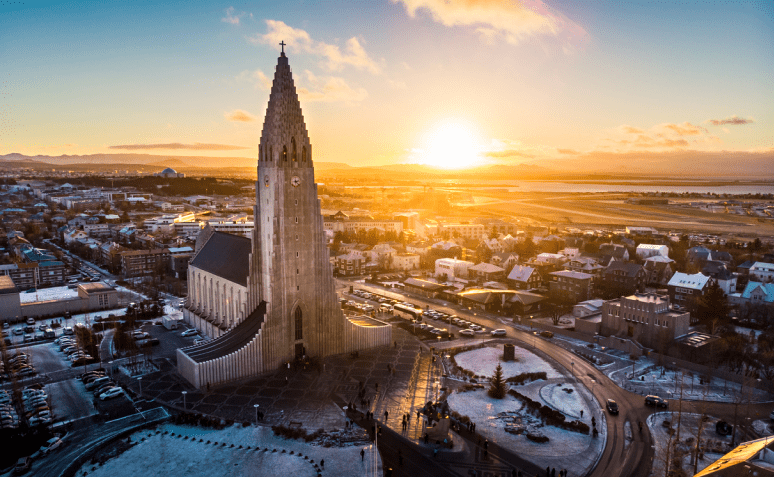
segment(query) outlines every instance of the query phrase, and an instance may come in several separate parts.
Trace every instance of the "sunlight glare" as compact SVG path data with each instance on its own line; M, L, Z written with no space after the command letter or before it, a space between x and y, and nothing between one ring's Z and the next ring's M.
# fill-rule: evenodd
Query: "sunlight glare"
M432 166L441 168L456 169L477 166L479 161L477 143L470 127L458 122L446 122L438 124L426 137L425 146L426 153L423 159L423 163Z

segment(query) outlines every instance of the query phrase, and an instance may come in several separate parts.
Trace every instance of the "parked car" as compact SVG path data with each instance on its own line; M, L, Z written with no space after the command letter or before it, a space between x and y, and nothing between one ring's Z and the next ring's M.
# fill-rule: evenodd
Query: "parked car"
M87 390L91 390L102 384L106 382L111 378L104 376L99 378L98 378L86 384L86 388Z
M619 413L619 409L618 405L615 401L611 399L607 399L606 403L606 407L608 411L611 415L618 415Z
M459 332L459 334L462 336L467 336L471 337L475 336L475 333L473 331L473 330L468 329L464 329Z
M667 408L669 403L664 399L658 396L649 395L645 397L645 404L651 406Z
M554 334L553 332L547 330L545 331L540 332L540 335L546 338L553 338Z
M731 434L733 430L733 426L732 426L725 421L721 420L716 423L716 433L722 436L726 436Z
M27 318L26 323L28 325L34 325L35 323L35 322L34 318Z
M492 336L506 336L507 334L505 329L495 329L497 330L493 330L491 333Z
M22 474L28 471L30 468L32 460L28 455L27 457L23 457L18 460L14 466L13 470L13 474L16 475Z
M105 400L111 399L119 396L123 394L124 392L122 388L118 387L115 387L111 388L99 395L100 400L104 401Z
M186 337L193 336L198 334L198 330L194 328L181 332L181 336Z

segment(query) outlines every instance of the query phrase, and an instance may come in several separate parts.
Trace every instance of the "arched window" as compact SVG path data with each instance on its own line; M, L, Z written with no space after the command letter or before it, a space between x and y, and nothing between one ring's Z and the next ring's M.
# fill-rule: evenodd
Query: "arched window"
M273 146L270 146L269 153L269 161L272 162L273 160Z
M299 340L303 339L303 328L302 311L300 307L297 307L295 311L294 317L295 321L295 340Z
M292 150L292 158L293 162L297 162L297 152L296 143L294 138L291 138Z
M307 153L306 148L304 145L302 148L302 162L306 162L307 158Z
M285 146L283 146L283 161L286 162L287 160L287 147Z

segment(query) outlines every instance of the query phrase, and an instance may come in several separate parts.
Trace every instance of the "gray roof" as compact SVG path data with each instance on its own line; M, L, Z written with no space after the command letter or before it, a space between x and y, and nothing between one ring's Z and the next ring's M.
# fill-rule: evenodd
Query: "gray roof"
M4 275L0 275L0 295L18 293L18 290L16 286L10 276Z
M627 277L635 277L643 267L638 264L630 262L620 262L616 261L611 263L607 268L605 273L609 274L615 271L623 271Z
M191 266L218 276L246 287L249 271L249 255L251 251L251 239L241 236L220 232L214 232L191 262Z

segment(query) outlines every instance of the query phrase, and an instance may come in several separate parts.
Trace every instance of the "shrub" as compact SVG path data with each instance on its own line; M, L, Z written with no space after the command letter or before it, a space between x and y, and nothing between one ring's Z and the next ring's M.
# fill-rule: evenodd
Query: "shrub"
M538 443L545 443L549 441L548 437L544 435L527 433L526 436L528 440Z
M536 372L532 373L528 372L526 373L522 373L516 376L511 377L506 379L506 382L520 385L526 382L540 380L538 379L546 380L547 376L546 372Z

